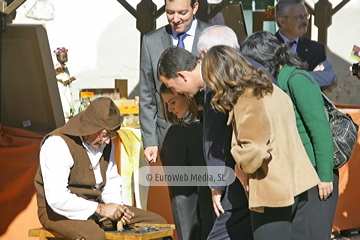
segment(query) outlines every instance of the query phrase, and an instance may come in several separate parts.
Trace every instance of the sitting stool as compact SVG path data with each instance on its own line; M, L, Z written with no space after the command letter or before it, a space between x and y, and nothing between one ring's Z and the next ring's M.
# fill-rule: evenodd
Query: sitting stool
M172 239L175 226L174 224L149 224L139 223L134 226L140 226L144 227L149 226L157 227L160 229L157 231L152 231L144 233L137 233L124 231L120 232L112 231L114 232L105 232L106 236L106 239L111 240L145 240L164 239L162 238L168 239ZM67 240L63 236L58 233L53 231L49 231L43 228L38 228L34 229L30 229L28 233L28 237L39 237L39 240L47 240L53 238L57 238L57 240Z

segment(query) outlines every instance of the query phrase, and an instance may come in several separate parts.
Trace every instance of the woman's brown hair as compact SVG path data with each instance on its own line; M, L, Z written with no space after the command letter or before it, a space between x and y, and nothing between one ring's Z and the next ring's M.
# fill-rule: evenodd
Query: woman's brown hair
M245 59L237 49L227 46L219 45L211 48L205 55L202 61L202 75L207 87L209 87L213 89L215 93L211 101L211 106L217 110L224 113L228 110L231 110L236 103L239 97L243 94L246 89L252 89L253 95L259 99L273 92L273 86L269 76L264 72L257 69Z
M189 106L188 115L187 113L188 118L184 119L185 118L179 118L171 112L169 112L167 104L164 100L161 94L166 93L174 94L171 88L167 88L165 84L163 82L160 87L160 102L162 113L166 121L174 125L184 125L189 124L195 121L198 115L198 111L199 105L203 105L203 92L199 92L192 98L188 100ZM183 95L181 96L187 98L185 97L187 96Z

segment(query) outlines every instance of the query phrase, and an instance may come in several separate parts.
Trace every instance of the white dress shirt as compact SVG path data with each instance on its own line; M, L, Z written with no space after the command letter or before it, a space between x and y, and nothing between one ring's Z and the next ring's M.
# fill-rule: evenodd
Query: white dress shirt
M95 213L98 203L84 199L70 192L68 188L68 181L70 170L74 164L74 162L68 147L64 140L59 136L49 136L42 146L40 152L40 165L43 178L45 195L47 202L54 212L73 220L87 220L89 216ZM110 158L106 174L106 184L101 195L105 203L116 203L122 205L121 186L121 178L117 171L117 167L114 158L114 146L111 140L112 148ZM100 185L103 180L101 174L99 161L102 155L105 144L104 144L99 148L94 148L88 145L83 142L83 145L87 151L90 160L93 167L96 183L96 187Z
M190 52L192 52L192 50L195 34L196 29L197 25L197 19L194 17L193 21L189 29L185 31L187 35L185 39L183 40L184 42L185 49ZM175 46L177 46L179 39L176 35L179 33L175 32L172 28L172 32L173 44Z

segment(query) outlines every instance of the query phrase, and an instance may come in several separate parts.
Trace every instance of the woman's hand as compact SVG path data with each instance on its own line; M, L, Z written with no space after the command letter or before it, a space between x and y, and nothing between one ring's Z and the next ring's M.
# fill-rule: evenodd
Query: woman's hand
M212 197L213 205L214 210L217 217L219 217L221 211L222 214L223 213L225 212L221 204L221 199L223 192L222 190L215 189L211 188Z
M333 182L320 182L318 185L319 196L320 200L326 200L330 195L333 191Z

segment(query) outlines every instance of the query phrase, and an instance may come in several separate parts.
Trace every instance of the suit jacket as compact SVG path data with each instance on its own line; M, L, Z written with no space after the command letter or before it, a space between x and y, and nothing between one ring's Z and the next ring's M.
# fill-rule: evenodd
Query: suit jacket
M159 90L161 83L157 78L157 64L160 56L168 47L173 46L172 33L170 24L160 28L147 34L143 37L140 67L140 124L144 148L155 145L161 147L166 134L170 125L170 124L165 121L161 111ZM198 39L202 31L211 25L197 20L197 27L195 33L192 49L192 54L199 55L197 48Z
M320 181L308 157L304 148L297 129L295 117L291 100L281 89L274 85L274 89L273 93L259 99L253 95L253 89L247 89L239 98L229 114L228 124L232 124L234 129L232 137L231 149L231 153L235 160L237 165L245 172L250 174L249 185L249 208L255 211L263 212L264 207L280 207L291 206L294 202L294 197L317 185Z
M314 78L318 83L321 89L323 90L329 87L333 84L335 79L335 75L331 65L327 60L326 55L325 46L321 42L313 41L305 37L300 37L298 42L297 51L296 51L298 56L302 61L307 62L309 67L308 70L309 72ZM325 68L324 71L313 71L315 67L320 64L323 64ZM282 44L284 41L280 35L278 30L275 35Z

